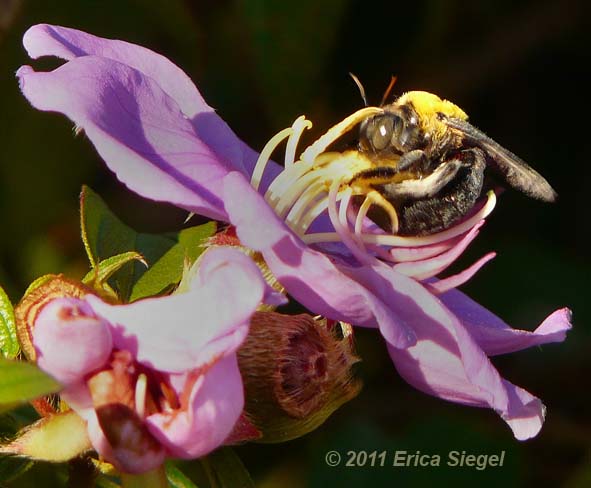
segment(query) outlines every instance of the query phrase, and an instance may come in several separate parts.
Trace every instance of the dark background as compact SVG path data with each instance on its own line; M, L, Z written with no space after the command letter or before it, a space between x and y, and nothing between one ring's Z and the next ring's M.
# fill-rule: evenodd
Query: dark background
M445 403L414 390L398 377L376 332L360 331L357 338L365 387L360 396L339 410L321 429L299 440L277 446L244 445L238 451L260 487L391 486L430 486L434 484L464 486L591 486L591 426L589 414L591 362L589 284L590 277L588 204L590 176L589 33L587 1L411 1L303 0L295 2L209 0L199 2L122 0L53 2L0 0L0 284L17 300L31 280L44 273L63 271L76 278L84 275L87 266L79 236L77 198L82 182L96 189L126 222L141 231L168 231L180 228L186 215L176 209L143 201L117 184L83 136L74 138L71 123L61 116L37 112L21 97L13 74L20 65L30 63L19 41L27 27L38 22L55 23L141 44L168 56L191 76L207 100L251 147L260 149L268 139L303 113L315 123L314 136L363 104L347 72L354 72L363 82L371 102L378 104L392 74L398 75L395 94L412 89L428 90L455 102L470 115L472 123L530 163L551 182L561 196L558 204L546 205L506 191L479 238L462 259L464 266L491 249L499 256L462 289L515 326L532 329L554 310L566 305L573 309L575 327L565 342L493 359L503 376L541 397L549 409L546 424L536 439L520 444L494 412ZM345 453L353 449L421 452L446 455L449 450L488 453L507 450L505 466L479 471L463 468L328 468L323 455L331 449ZM54 67L56 62L34 62L37 67Z

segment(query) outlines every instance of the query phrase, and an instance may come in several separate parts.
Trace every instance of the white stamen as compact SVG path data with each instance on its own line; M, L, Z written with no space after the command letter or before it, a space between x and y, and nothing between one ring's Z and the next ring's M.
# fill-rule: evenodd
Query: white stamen
M304 130L312 128L312 122L304 118L306 117L302 115L297 119L292 126L293 132L287 141L286 148L284 166L287 169L294 163L295 159L295 155L297 147Z
M251 184L255 190L258 190L263 174L273 152L279 144L281 142L293 133L293 129L291 127L283 130L270 139L264 147L259 156L251 177Z
M363 242L358 238L359 236L355 233L350 233L350 226L348 216L348 211L351 200L353 193L352 188L348 187L343 192L343 197L340 204L339 213L339 217L341 222L347 233L351 235L352 240L360 251L364 254L367 254L367 251Z
M303 230L303 216L310 210L311 205L319 203L318 202L320 195L322 195L321 201L326 201L326 183L323 181L317 181L309 186L293 205L285 220L296 233L303 234L307 228Z
M322 136L306 149L302 154L300 159L305 162L313 163L319 154L324 153L328 146L359 123L371 116L379 113L383 113L383 109L376 107L366 107L359 110L343 120L331 128Z
M359 236L362 230L363 222L367 215L367 213L372 204L371 198L366 197L363 202L360 208L356 218L355 225L355 234Z
M351 252L358 261L363 264L370 264L372 257L361 249L352 237L346 216L347 208L352 189L348 188L342 192L346 197L344 201L345 205L341 201L340 209L337 210L337 195L340 184L338 181L334 181L329 191L328 206L329 215L332 223L340 239ZM342 220L344 218L344 224Z
M286 192L280 197L278 202L274 206L275 211L278 216L284 217L288 210L294 205L295 201L303 195L315 182L319 181L326 180L323 176L325 176L325 171L322 169L310 172L304 175L297 180L293 181L292 184Z
M494 208L496 204L496 196L494 192L490 191L487 196L487 201L482 208L471 217L465 221L441 232L425 236L417 237L411 237L391 235L364 234L363 238L364 242L392 246L413 247L429 245L444 241L462 234L468 231L481 220L487 217Z
M145 407L147 387L147 376L143 373L139 374L136 382L135 395L135 409L138 416L143 420L145 413Z
M328 201L326 196L318 201L311 207L307 213L300 217L299 228L299 235L303 236L315 219L320 215L327 209L328 205Z
M496 197L493 191L488 193L488 200L482 208L470 218L460 224L441 232L427 236L417 237L411 237L383 234L360 234L360 238L364 243L389 246L412 247L419 247L438 243L453 238L466 232L472 228L475 224L489 215L494 208L496 201ZM327 242L339 242L341 239L338 233L334 232L329 232L325 233L314 233L303 236L302 239L308 244Z

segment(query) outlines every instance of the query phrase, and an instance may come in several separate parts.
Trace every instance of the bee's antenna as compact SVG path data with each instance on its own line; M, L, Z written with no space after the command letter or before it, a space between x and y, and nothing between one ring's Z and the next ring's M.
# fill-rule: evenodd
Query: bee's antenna
M381 108L384 105L394 86L397 80L397 76L393 75L392 74L390 82L383 96L380 105Z
M361 96L363 100L366 107L369 105L366 96L364 88L362 84L356 75L350 72L349 74L357 86L359 90Z

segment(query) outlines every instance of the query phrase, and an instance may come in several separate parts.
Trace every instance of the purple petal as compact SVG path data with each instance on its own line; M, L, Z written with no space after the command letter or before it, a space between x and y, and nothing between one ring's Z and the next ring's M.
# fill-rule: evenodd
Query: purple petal
M213 218L224 219L223 205L220 199L221 179L228 171L218 158L196 135L191 124L182 113L176 103L151 79L134 69L106 58L88 56L73 60L51 72L34 72L29 66L21 67L17 73L23 93L37 109L63 113L84 129L102 157L123 183L142 196L159 201L165 201Z
M258 268L247 256L235 249L221 248L209 250L203 257L197 278L199 285L193 285L190 292L175 295L146 299L123 305L111 305L93 296L85 297L95 311L114 325L113 338L115 347L131 351L139 362L160 371L183 372L207 365L218 357L233 353L244 340L248 332L250 318L263 298L266 289L264 281Z
M95 56L114 60L133 68L155 81L164 92L173 98L182 111L187 117L192 118L200 113L214 111L206 103L191 80L180 68L163 56L141 46L118 40L104 39L75 29L45 24L38 24L30 28L23 36L23 44L30 57L34 59L45 56L55 56L69 61L82 56Z
M491 363L485 353L453 314L434 296L427 292L422 285L409 278L399 276L395 283L399 291L406 294L409 300L400 304L399 313L404 320L413 324L417 339L417 344L404 350L388 345L390 355L402 377L409 383L418 389L432 395L451 401L468 405L492 408L509 424L516 438L522 440L533 436L540 430L544 416L544 408L540 401L523 390L502 379Z
M201 457L221 445L231 432L242 411L244 403L244 396L242 382L235 354L231 355L217 362L202 376L197 379L190 392L187 405L182 409L167 413L154 414L147 417L146 422L151 433L176 457L187 458Z
M498 317L458 290L451 290L439 297L442 302L455 314L478 344L488 356L508 353L539 345L556 342L561 342L565 339L567 331L571 329L571 313L569 309L565 308L557 310L544 320L542 324L533 331L513 329Z
M144 47L119 40L104 39L75 29L44 24L39 24L30 28L23 37L23 43L30 57L35 59L44 56L54 56L68 60L84 56L95 56L113 60L126 65L138 71L154 81L166 94L174 100L184 115L190 119L199 138L213 150L218 157L226 161L232 167L248 175L252 173L258 154L245 145L205 101L187 74L165 57ZM281 170L279 166L271 162L260 186L263 191L270 181Z
M390 342L402 346L413 343L412 334L407 326L396 317L396 313L373 293L346 274L356 272L355 268L336 265L329 257L308 247L288 229L259 194L255 192L245 179L238 173L232 173L224 179L225 205L231 222L236 228L237 234L243 244L262 253L266 262L278 280L292 296L308 309L332 319L367 327L378 327L388 332Z
M40 367L64 385L69 385L80 381L86 374L103 366L110 356L112 345L112 339L108 326L104 320L96 317L92 309L82 300L71 298L59 298L50 302L42 308L36 320L33 335L33 342L37 352L37 359Z

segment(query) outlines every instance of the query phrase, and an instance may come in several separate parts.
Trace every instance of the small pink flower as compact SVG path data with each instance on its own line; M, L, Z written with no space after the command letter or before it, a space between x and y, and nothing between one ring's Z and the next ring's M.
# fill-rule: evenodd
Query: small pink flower
M161 464L165 457L192 458L203 456L223 443L231 432L243 409L244 393L235 353L248 334L250 318L269 290L255 264L240 251L225 248L212 250L206 254L188 292L164 297L152 298L125 305L112 305L91 294L81 298L58 298L50 302L40 311L33 329L33 339L39 366L63 384L62 398L87 422L89 435L94 448L108 461L124 472L135 473L147 471Z

